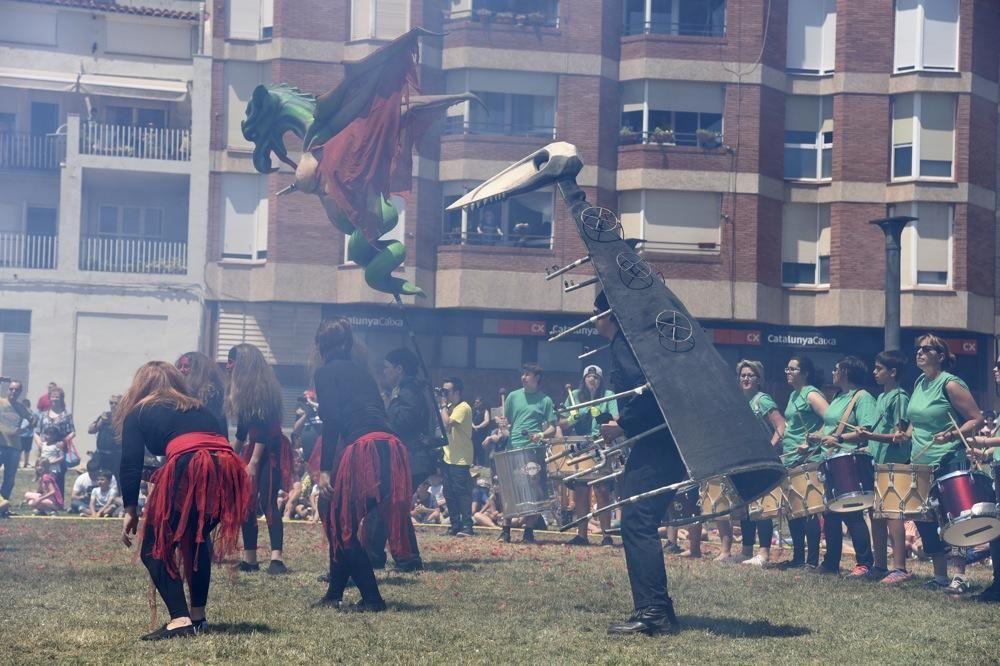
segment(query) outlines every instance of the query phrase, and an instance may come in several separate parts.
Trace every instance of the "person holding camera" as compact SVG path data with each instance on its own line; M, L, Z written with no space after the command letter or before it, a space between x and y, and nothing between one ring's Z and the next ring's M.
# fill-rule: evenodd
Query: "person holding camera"
M303 459L309 461L312 455L315 445L322 433L322 421L319 416L315 392L307 390L297 400L296 420L293 426L292 434L297 437L303 452Z
M96 453L99 469L107 470L113 473L120 473L121 455L121 444L116 435L112 423L113 415L121 399L121 395L112 395L109 399L109 409L98 416L88 427L88 434L96 435Z
M443 383L440 399L441 403L441 415L448 432L448 444L444 449L444 491L451 522L449 534L456 536L473 536L472 501L472 483L470 472L473 456L472 431L472 408L462 397L464 385L460 378L450 378Z

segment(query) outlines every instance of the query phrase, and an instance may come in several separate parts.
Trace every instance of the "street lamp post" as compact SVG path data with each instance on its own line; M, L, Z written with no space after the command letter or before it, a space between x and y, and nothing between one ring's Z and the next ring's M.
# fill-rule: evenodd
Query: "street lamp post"
M889 350L901 350L900 311L901 257L901 237L903 229L910 222L915 221L919 218L908 216L895 216L887 218L872 220L871 223L878 226L885 235L885 337L884 349Z

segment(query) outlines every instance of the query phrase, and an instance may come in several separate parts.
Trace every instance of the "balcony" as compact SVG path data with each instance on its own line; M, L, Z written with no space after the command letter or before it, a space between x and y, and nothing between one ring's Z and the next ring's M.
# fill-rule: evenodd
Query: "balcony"
M442 134L451 136L464 135L477 135L523 137L536 137L550 140L555 138L556 130L555 126L535 125L523 125L514 123L466 121L462 116L451 116L446 119Z
M512 235L503 235L498 232L494 235L475 232L450 231L443 233L441 244L448 246L459 245L488 248L516 248L551 249L552 243L551 235L533 235L516 232Z
M14 132L0 132L0 169L51 171L58 170L65 156L65 144L62 136L48 135L32 135L28 133Z
M658 145L666 147L700 147L704 149L714 149L722 146L722 137L721 133L708 130L699 130L695 132L675 132L671 130L656 130L644 132L624 127L619 132L619 146L634 145Z
M167 241L132 237L98 236L82 236L80 248L80 270L85 271L139 274L156 274L183 275L187 273L187 243L180 241Z
M627 36L638 35L653 35L707 37L721 37L725 35L725 26L723 22L715 20L692 22L684 22L654 19L650 21L630 20L623 26L623 35Z
M92 155L188 162L191 156L190 129L144 127L125 125L112 125L97 123L81 123L80 153L84 155Z
M57 237L53 235L33 235L16 232L0 232L0 267L5 268L34 269L55 269L57 261Z

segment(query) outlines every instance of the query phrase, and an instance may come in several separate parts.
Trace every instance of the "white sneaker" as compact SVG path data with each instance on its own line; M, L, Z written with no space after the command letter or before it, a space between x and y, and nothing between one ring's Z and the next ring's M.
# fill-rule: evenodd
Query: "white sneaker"
M754 566L759 568L763 568L767 565L767 561L759 554L758 554L742 562L742 564L747 565Z

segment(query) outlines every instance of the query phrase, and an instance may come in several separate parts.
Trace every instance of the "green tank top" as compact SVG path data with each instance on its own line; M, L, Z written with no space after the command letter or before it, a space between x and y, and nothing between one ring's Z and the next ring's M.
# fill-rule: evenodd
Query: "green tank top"
M905 418L909 397L903 389L898 387L878 395L876 403L878 418L872 432L883 434L889 434L895 431L898 423ZM910 463L911 443L893 444L873 441L868 442L868 449L876 464L901 464Z
M862 389L855 389L840 394L830 403L824 415L824 435L834 435L840 427L841 420L858 427L872 428L877 420L876 400L866 391ZM826 455L833 455L840 452L854 450L858 446L852 442L845 442L838 448L824 449ZM857 399L850 414L845 416L848 407L857 393ZM850 433L852 429L844 427L843 434Z
M816 386L808 385L791 394L784 412L786 423L782 444L783 454L789 454L804 442L808 433L819 431L823 425L823 421L813 410L807 398L813 392L822 394ZM790 456L786 462L794 462L795 456Z
M967 386L959 377L947 372L942 372L935 378L929 381L923 374L918 378L907 407L907 419L912 425L912 463L937 465L947 456L964 447L960 439L937 443L933 442L933 436L952 427L951 418L961 425L962 418L952 405L945 390L947 383L954 381L967 390Z

